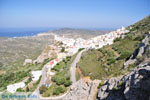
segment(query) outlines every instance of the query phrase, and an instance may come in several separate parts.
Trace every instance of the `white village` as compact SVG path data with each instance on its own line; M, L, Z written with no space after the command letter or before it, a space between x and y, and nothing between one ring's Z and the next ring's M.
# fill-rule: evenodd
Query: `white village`
M49 52L49 56L53 54L57 57L56 58L52 60L45 65L44 66L42 70L36 70L31 72L32 81L36 81L39 80L40 77L45 77L43 82L39 82L42 84L46 86L46 87L50 87L51 85L51 78L54 74L55 76L55 72L52 72L51 70L54 66L60 62L68 56L72 56L76 54L80 48L81 49L84 48L85 50L92 49L97 49L101 48L106 45L110 45L113 44L115 38L121 37L125 35L125 34L130 32L123 27L122 28L103 35L100 35L90 39L86 40L85 40L81 38L74 39L72 38L67 38L63 36L58 36L60 35L52 34L54 35L54 39L55 43L59 44L60 45L52 44L54 45L49 45L50 50ZM8 85L7 87L7 91L11 93L15 93L19 88L23 88L27 85L25 85L25 81L24 81L17 83ZM39 63L43 61L43 59L37 59L34 61L33 61L29 59L25 61L24 65L28 63ZM40 58L41 56L37 57Z

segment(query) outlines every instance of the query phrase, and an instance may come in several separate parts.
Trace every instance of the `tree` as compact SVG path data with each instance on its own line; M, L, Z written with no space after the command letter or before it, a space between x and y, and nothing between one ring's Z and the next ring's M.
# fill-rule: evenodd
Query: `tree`
M26 88L26 92L29 92L29 87L27 86Z
M23 92L22 88L19 88L15 91L19 92Z
M64 88L60 86L59 86L55 88L54 87L53 94L55 95L59 95L60 93L64 93L65 92L65 88Z
M47 87L44 85L42 85L39 90L41 95L42 94L47 90Z
M82 48L78 49L78 51L81 51L85 49L86 48Z
M110 65L113 63L115 63L116 60L114 58L111 58L107 59L107 64Z
M70 86L72 83L70 80L66 80L64 84L66 88L67 87Z
M61 52L64 52L65 51L65 47L62 47Z
M60 77L56 80L56 84L61 85L65 83L65 78L61 77Z

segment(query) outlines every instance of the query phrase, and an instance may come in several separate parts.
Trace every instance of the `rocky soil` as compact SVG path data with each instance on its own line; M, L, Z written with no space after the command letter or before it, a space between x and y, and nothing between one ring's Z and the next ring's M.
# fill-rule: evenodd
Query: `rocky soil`
M69 92L65 98L63 99L66 100L92 100L96 99L96 93L98 84L99 86L100 81L99 80L95 80L93 81L88 78L84 78L80 80L72 85Z

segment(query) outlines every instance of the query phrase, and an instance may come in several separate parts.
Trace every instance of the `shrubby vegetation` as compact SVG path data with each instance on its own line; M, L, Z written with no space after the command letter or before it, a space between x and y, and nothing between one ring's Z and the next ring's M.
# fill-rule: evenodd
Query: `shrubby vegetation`
M66 89L63 87L61 86L57 86L59 87L54 88L53 93L53 95L59 95L60 93L64 93Z
M98 89L102 87L104 84L104 80L102 80L99 85L98 88Z
M27 86L32 80L32 78L30 76L29 78L25 83Z
M115 39L114 42L120 41L122 39L119 37Z
M23 92L25 91L21 88L19 88L15 91L19 92Z
M65 52L65 47L62 47L61 52Z
M28 76L30 71L29 69L26 73L26 71L19 71L15 73L9 73L2 75L0 75L0 86L1 90L6 89L7 85L21 81L23 78Z
M47 90L47 87L44 85L42 85L39 90L41 95L43 93Z
M52 76L51 80L52 80L51 84L52 83L51 85L42 95L46 97L48 96L59 95L62 93L66 92L68 88L72 83L70 80L70 68L71 64L75 57L76 56L70 57L72 56L68 56L68 57L65 58L67 59L64 59L55 66L54 67L53 69L52 67L52 71L55 71L56 74L53 76Z
M8 71L7 73L0 75L0 90L2 90L6 89L7 85L17 83L15 82L19 82L22 81L25 77L29 77L30 75L31 70L41 70L43 66L51 60L52 59L46 59L43 63L39 64L36 64L28 65L20 67L20 70L16 70L16 72L14 72ZM31 80L31 78L29 78L29 80L24 84L28 84Z
M42 76L40 76L40 78L34 83L32 88L29 89L30 92L33 92L37 87L40 82Z
M81 51L85 49L86 48L81 48L77 51Z

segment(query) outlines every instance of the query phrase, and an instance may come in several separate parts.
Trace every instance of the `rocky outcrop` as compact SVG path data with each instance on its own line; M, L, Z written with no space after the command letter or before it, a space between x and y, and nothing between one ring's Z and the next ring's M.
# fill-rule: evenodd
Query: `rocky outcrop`
M137 65L131 72L126 74L126 75L121 76L112 78L107 80L100 88L98 92L97 99L100 100L150 100L150 35L149 33L141 43L139 47L132 55L129 60L124 63L125 67L123 68L127 68L130 64L136 63Z
M65 98L63 99L66 100L95 100L96 98L95 99L96 95L97 87L99 85L100 81L99 80L95 80L93 81L87 78L83 78L85 79L82 79L72 85L69 92Z
M127 60L124 64L124 68L127 68L130 64L134 64L135 63L139 60L146 59L150 57L150 32L143 40L140 44L138 49L136 49L129 59L130 60Z
M150 96L150 63L146 63L146 64L141 65L136 68L130 73L126 75L115 78L110 79L106 81L104 85L99 89L98 94L98 100L149 100Z

